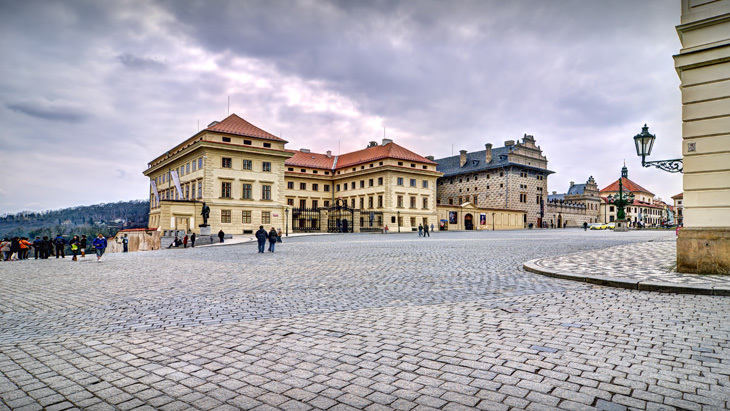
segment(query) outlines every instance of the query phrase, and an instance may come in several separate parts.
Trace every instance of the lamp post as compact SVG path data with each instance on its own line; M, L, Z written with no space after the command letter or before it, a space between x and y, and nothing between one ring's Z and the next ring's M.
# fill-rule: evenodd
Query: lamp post
M400 212L398 209L397 214L397 221L398 229L398 233L400 233L400 227L401 223L400 218Z
M493 232L495 229L495 214L493 211L492 215L493 225Z
M288 217L289 211L288 207L285 207L285 225L286 229L285 236L288 237Z
M648 130L648 126L645 124L642 128L641 132L633 137L635 144L637 153L642 159L642 166L645 167L654 166L662 170L674 173L676 172L683 173L683 160L679 159L652 161L646 161L645 158L650 155L656 136L649 133Z
M618 211L616 213L617 217L616 226L614 231L619 232L623 232L628 231L628 229L624 207L634 202L635 197L634 194L628 191L624 192L622 183L623 175L619 180L619 192L617 196L609 195L608 198L608 202L616 206Z

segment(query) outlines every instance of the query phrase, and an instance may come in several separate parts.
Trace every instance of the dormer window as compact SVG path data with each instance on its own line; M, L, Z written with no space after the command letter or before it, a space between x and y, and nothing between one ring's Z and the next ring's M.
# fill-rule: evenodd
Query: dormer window
M231 138L229 137L222 137L222 141L225 142L231 142Z

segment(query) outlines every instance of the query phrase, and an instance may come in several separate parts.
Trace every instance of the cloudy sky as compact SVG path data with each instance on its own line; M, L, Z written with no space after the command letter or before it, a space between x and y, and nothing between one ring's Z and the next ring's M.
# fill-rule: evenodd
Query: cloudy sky
M149 161L215 120L222 120L230 110L261 128L289 140L289 148L338 153L364 148L369 141L387 137L424 156L446 157L463 149L475 151L532 133L550 162L549 191L565 192L570 182L583 183L592 174L601 188L618 178L625 158L632 179L665 199L682 191L681 176L641 167L631 140L645 122L657 136L652 159L681 157L681 101L672 56L681 48L675 29L680 17L680 0L345 1L198 1L0 0L0 168L0 214L147 198L150 181L141 174Z

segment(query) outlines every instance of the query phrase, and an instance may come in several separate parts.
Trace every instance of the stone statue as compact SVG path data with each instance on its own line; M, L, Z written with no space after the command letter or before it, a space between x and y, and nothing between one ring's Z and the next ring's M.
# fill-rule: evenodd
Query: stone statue
M210 213L210 209L206 204L204 201L201 212L201 216L203 217L203 224L200 226L203 227L208 226L207 221L209 217Z

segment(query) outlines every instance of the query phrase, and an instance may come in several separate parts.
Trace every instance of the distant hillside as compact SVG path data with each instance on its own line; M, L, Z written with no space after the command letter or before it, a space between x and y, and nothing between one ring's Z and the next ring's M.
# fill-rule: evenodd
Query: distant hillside
M118 230L130 228L142 228L148 225L149 202L144 200L133 200L87 206L81 206L56 210L37 212L26 211L13 214L0 215L0 237L25 236L33 238L37 236L47 236L83 234L94 236L99 233L109 236L114 235Z

